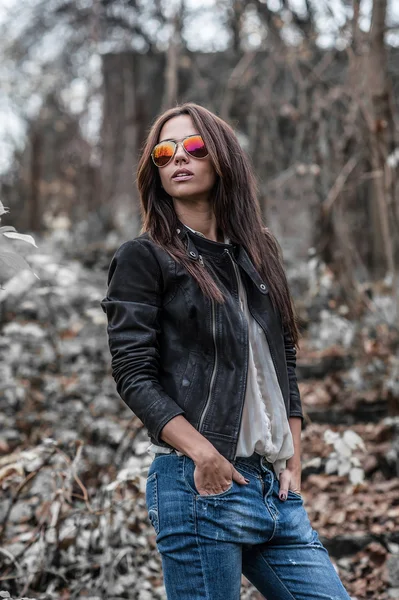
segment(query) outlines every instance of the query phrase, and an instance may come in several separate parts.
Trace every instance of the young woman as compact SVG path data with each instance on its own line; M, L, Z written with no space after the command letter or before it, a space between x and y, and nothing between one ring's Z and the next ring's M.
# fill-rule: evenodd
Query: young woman
M300 494L301 478L300 441L303 417L295 370L298 329L278 243L262 222L254 178L248 160L230 126L208 110L191 102L161 113L151 128L137 169L143 224L141 235L121 245L110 265L108 292L101 305L107 314L113 374L120 396L147 427L154 459L149 469L146 488L147 507L161 558L168 600L239 600L242 572L268 600L349 600L348 596L316 531L312 528Z

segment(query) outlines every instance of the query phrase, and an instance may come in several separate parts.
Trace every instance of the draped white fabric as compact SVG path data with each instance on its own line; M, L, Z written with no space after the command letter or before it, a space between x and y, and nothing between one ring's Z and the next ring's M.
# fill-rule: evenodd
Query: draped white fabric
M236 453L236 457L242 456L246 457L252 455L254 451L263 456L272 463L277 477L286 466L286 462L294 453L294 445L283 398L265 334L260 326L250 313L248 307L245 288L239 275L239 292L241 307L248 323L249 348L247 382L246 392L240 431Z

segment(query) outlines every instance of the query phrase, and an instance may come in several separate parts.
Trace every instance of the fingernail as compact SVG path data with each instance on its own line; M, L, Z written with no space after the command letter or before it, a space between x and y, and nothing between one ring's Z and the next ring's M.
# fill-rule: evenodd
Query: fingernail
M248 484L250 481L246 478L244 478L246 483Z
M280 497L281 500L285 501L286 499L286 495L284 494L283 493Z

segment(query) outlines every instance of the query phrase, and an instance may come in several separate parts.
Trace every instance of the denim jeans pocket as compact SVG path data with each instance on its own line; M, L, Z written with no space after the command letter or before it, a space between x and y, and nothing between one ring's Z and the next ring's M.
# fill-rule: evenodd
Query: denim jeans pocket
M290 494L299 499L303 501L303 497L300 493L296 492L293 491L289 489L288 491L288 495L290 495Z
M213 499L211 498L218 498L226 496L233 488L234 482L232 481L228 488L220 493L212 494L200 495L195 485L194 478L195 463L190 458L185 456L183 464L184 478L186 484L190 490L196 497Z
M157 535L159 532L159 521L158 498L158 490L157 473L153 472L147 479L146 484L146 503L149 519Z

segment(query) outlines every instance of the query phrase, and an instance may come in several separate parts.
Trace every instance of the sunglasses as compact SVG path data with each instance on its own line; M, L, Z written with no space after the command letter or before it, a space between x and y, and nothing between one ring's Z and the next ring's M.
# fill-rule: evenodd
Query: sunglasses
M178 143L172 140L167 140L157 144L153 149L151 155L154 164L158 167L165 167L171 161L175 154L177 149ZM203 138L198 134L185 137L181 140L183 148L188 155L194 158L201 159L206 158L208 154Z

